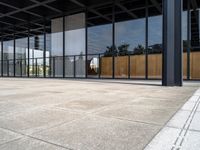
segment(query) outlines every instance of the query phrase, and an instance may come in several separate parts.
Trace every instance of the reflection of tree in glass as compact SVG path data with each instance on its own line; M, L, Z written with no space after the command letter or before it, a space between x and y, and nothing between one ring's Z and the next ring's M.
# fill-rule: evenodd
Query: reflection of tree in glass
M155 44L153 45L148 47L148 53L153 54L158 53L162 53L162 44Z
M112 46L108 46L106 47L107 49L104 53L104 57L116 56L118 52L117 53L117 49L115 45L114 47Z
M145 49L144 46L143 46L139 44L138 46L134 48L134 51L133 49L134 54L144 54L145 53Z
M118 55L120 56L124 56L128 55L128 49L130 45L125 43L121 45L118 47Z
M83 52L80 52L79 56L79 60L83 60Z

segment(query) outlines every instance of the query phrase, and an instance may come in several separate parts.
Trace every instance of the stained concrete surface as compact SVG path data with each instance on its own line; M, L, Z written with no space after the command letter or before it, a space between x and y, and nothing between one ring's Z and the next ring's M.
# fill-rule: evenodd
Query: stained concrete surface
M194 93L198 88L200 84L197 82L186 82L183 87L161 87L159 81L142 81L120 80L76 80L40 79L0 78L0 149L5 150L36 150L54 149L91 150L113 149L120 150L139 150L144 149L147 145L172 117ZM189 109L192 102L184 108ZM198 128L193 125L194 129Z

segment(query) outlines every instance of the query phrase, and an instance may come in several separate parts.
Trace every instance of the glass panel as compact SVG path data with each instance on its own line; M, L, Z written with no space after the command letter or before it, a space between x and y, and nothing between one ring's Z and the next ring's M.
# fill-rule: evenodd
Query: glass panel
M112 44L112 5L108 5L105 7L98 8L93 8L96 9L101 14L106 14L104 13L111 14L104 17L102 17L95 13L91 11L88 12L87 24L88 28L88 47L87 66L87 71L88 77L97 78L101 76L102 78L111 78L113 73L111 72L113 71L112 64L112 57L113 53ZM99 73L100 67L101 69L101 75ZM101 65L99 65L100 60L101 61Z
M155 8L151 8L151 7L147 10L149 10L148 25L148 54L149 52L148 59L148 78L152 78L161 79L162 77L162 50L163 52L162 43L162 16L159 11Z
M51 61L52 66L51 69L52 70L51 72L52 74L54 70L54 75L51 74L51 76L59 77L63 77L63 58L57 56L63 56L63 18L58 18L51 20L51 31L48 32L51 33L49 38L50 38L49 40L51 44L50 44L51 46L49 52L50 57L54 57L53 61Z
M27 53L26 55L27 51L27 38L19 38L21 39L17 39L15 40L16 44L16 48L15 49L16 53L15 57L16 55L15 70L16 71L15 74L17 76L26 76L26 59Z
M3 66L3 72L4 76L13 76L14 74L14 70L13 63L14 53L13 55L14 49L13 44L14 44L13 40L7 40L9 41L4 41L3 44L3 60L5 60Z
M45 57L46 61L46 77L52 77L53 74L50 73L52 73L51 70L52 66L51 65L51 60L50 56L51 52L51 27L50 29L51 24L49 21L49 27L47 24L46 29L46 59Z
M68 77L74 77L75 62L74 59L75 61L75 56L71 56L70 58L70 56L66 56L65 59L65 76Z
M68 56L74 55L78 55L76 58L76 77L85 77L85 13L80 13L78 14L73 15L69 16L66 16L65 19L66 23L65 24L65 55ZM67 61L65 64L67 65L65 66L70 66L71 63L71 62L72 61ZM70 73L68 74L66 71L66 77L70 77L71 76ZM69 62L70 64L66 64L67 62ZM67 70L68 70L66 67L64 68Z
M117 55L115 58L115 77L118 78L128 78L129 74L129 59L128 55L130 55L130 57L140 57L136 55L144 55L145 51L145 16L142 14L145 14L145 9L141 9L139 14L133 14L132 12L132 16L125 11L118 4L115 9L116 9L116 21L120 21L115 23L115 42L117 51ZM133 78L144 78L146 74L134 74L132 70L131 72L133 73L129 75ZM137 64L139 65L137 66L133 64L130 64L131 68L130 70L136 69L137 71L137 68L132 68L134 67L143 68L144 71L145 69L144 67L141 63L143 62ZM127 3L126 4L124 0L124 7L129 7L127 6L133 4L133 2ZM134 63L134 61L130 61L130 63Z
M191 10L191 45L190 62L190 78L193 79L198 79L199 81L200 77L200 60L199 62L200 58L200 9L195 9L197 10Z
M78 55L80 56L75 56L75 73L76 77L85 77L85 55Z
M183 48L183 78L186 79L187 79L187 49L188 45L187 40L187 27L188 29L187 21L188 17L187 15L187 11L183 11L182 16L182 32Z
M88 77L96 78L100 77L99 74L100 76L99 67L100 59L100 55L89 55L87 56L88 60L87 63L88 73Z

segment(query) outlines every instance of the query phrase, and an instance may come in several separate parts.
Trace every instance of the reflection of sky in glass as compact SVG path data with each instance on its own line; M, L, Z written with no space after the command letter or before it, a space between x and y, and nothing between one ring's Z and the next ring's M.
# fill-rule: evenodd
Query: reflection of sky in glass
M148 31L149 29L148 40L149 46L151 46L155 44L162 44L162 16L156 16L154 17L149 17L149 22Z
M106 47L109 46L111 46L112 42L112 25L110 24L106 24L108 25L103 25L91 27L88 28L88 54L91 54L102 53L106 51Z
M85 54L85 28L82 28L80 29L65 31L65 42L66 48L65 46L66 53L65 51L66 55L76 55Z
M183 40L187 40L187 11L184 11L182 14L182 38Z
M136 19L138 20L133 20L129 21L121 22L115 24L115 34L116 40L115 38L116 45L117 47L125 43L130 45L129 47L129 51L133 51L133 49L139 45L145 45L145 19Z
M13 44L13 40L9 40L11 41L4 41L3 43L3 47L4 59L8 58L9 59L13 59L13 51L14 49Z

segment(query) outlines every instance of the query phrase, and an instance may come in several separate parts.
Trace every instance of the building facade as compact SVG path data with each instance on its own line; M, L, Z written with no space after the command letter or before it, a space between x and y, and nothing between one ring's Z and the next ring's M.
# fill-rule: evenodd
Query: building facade
M7 1L1 0L0 5L1 9L0 20L0 36L1 40L0 53L0 77L33 77L56 78L80 78L113 79L162 79L164 85L182 85L182 79L193 80L200 80L200 1L196 0L111 0L104 1L100 0L95 1L89 0L23 0Z

